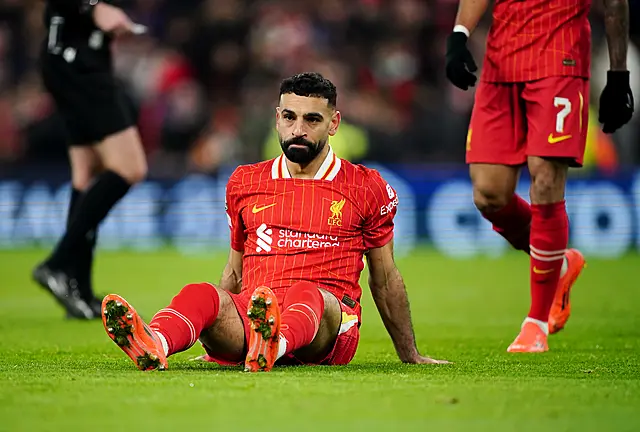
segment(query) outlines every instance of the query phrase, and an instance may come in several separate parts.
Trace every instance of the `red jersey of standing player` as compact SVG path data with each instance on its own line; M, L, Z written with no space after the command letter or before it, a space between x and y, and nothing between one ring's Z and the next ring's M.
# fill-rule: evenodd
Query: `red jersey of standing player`
M301 280L312 282L330 292L360 315L361 288L359 284L360 274L364 267L363 255L367 250L384 246L393 238L393 219L397 209L398 198L393 188L385 182L377 171L340 159L330 150L314 179L292 179L286 166L284 155L269 161L239 167L230 178L227 187L227 213L231 230L231 248L243 253L243 287L269 286L277 295Z
M481 79L488 82L524 82L552 76L572 76L588 78L590 69L591 45L591 31L588 19L591 4L591 0L495 0L493 12L493 22L487 39L485 59Z

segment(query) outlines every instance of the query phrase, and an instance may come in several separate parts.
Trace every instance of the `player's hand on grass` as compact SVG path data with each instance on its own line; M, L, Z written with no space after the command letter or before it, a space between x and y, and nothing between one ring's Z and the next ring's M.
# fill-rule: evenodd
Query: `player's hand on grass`
M450 364L452 363L446 360L438 360L425 356L423 356L419 354L416 355L406 359L402 359L403 363L416 364Z
M629 71L608 71L607 76L607 83L601 94L599 110L599 121L602 125L602 130L606 133L612 133L630 121L634 111L634 101L632 92L629 83Z
M140 26L132 21L131 20L122 9L102 2L100 2L93 8L93 17L95 25L104 32L118 36L140 33Z
M446 76L456 87L465 90L475 85L477 78L474 74L477 70L477 66L472 55L468 49L466 43L468 38L464 33L455 31L447 38L446 61Z

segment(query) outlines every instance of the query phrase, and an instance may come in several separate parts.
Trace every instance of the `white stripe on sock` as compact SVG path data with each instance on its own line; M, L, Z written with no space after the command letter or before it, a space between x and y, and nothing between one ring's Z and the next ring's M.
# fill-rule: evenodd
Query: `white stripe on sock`
M155 331L156 334L159 338L161 342L165 356L167 356L169 351L168 343L166 339L163 334L158 331Z
M279 343L278 352L276 360L279 359L286 354L287 347L288 343L287 339L281 334L279 336Z
M560 273L560 277L564 277L568 269L568 261L566 257L566 255L563 259L563 261Z
M524 319L523 325L528 322L534 323L534 324L538 325L541 330L547 335L549 334L548 325L548 323L543 321L528 317Z
M538 254L532 250L530 252L530 256L535 259L544 262L550 262L564 259L564 255L548 256L543 256Z
M563 255L566 253L566 249L559 250L553 251L547 251L539 249L536 248L531 245L530 246L530 250L540 255Z

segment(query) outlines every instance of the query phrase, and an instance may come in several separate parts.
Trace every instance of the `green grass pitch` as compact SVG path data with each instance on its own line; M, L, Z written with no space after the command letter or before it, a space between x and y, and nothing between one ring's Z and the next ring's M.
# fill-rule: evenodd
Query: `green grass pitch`
M0 431L158 431L162 430L321 431L383 430L504 431L605 431L640 430L640 257L633 255L617 261L592 260L572 293L573 315L566 329L550 339L550 352L539 355L515 355L504 352L516 334L529 305L527 257L513 253L499 259L450 260L426 249L397 261L407 283L419 347L423 353L451 360L456 364L429 367L400 364L366 289L361 343L354 362L346 367L278 368L267 374L244 374L240 370L189 361L202 352L199 345L170 359L168 372L141 373L104 333L101 322L66 321L52 298L30 281L30 269L46 251L0 251ZM148 319L188 282L217 281L226 255L187 257L166 251L157 253L100 253L96 270L97 291L122 294Z

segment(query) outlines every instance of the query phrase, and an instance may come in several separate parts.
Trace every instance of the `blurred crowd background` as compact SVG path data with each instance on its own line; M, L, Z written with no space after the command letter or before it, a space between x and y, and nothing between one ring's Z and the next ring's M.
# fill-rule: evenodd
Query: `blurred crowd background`
M331 142L338 155L354 161L371 160L389 163L463 164L465 140L474 94L453 88L444 77L445 38L451 30L459 1L455 0L128 0L121 2L133 19L151 28L148 35L120 40L114 47L115 70L130 91L139 114L139 125L150 164L151 177L178 178L189 172L215 173L221 166L250 162L276 156L280 149L273 129L274 113L281 78L302 71L319 71L338 86L338 105L345 119L340 132ZM37 56L46 33L43 27L43 3L39 0L0 0L0 171L15 170L30 164L66 164L65 134L62 123L40 83ZM597 130L597 99L604 84L608 62L601 5L595 0L592 14L593 55L590 129L586 165L612 171L629 164L640 165L640 2L632 2L632 31L629 61L637 111L632 123L613 136L606 136ZM470 45L480 66L490 19L488 15L471 39Z

